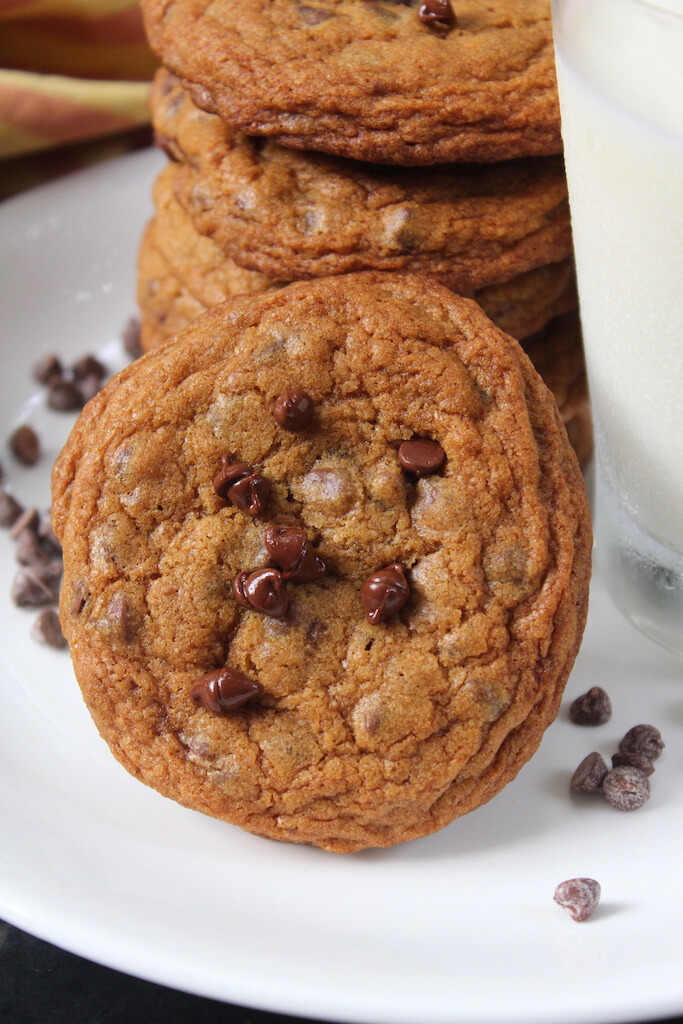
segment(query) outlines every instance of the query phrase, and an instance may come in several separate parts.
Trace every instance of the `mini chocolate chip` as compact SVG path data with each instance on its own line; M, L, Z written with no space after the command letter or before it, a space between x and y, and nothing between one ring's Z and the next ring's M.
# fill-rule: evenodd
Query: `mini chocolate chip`
M238 509L248 515L254 517L264 513L270 499L271 487L270 481L257 472L253 472L234 483L228 490L227 497Z
M570 720L575 724L581 725L596 726L604 724L610 719L612 712L611 702L606 692L600 686L594 686L573 701L570 706L569 713Z
M90 354L86 354L77 361L71 368L75 380L84 380L87 376L95 375L101 379L105 377L107 373L105 366L95 357Z
M9 442L10 447L15 456L19 461L28 466L32 466L36 464L40 456L40 443L37 435L33 429L27 425L22 425L15 430L10 437Z
M607 773L603 782L602 789L608 803L620 811L631 811L640 808L648 799L650 795L650 785L648 777L634 767L624 766L614 768Z
M22 515L23 509L20 503L16 501L13 496L2 490L0 493L0 526L6 528L12 527Z
M215 713L225 713L236 709L257 695L261 689L258 683L252 680L238 670L226 666L220 670L206 674L194 683L190 691L191 698L197 705L202 706Z
M94 397L102 388L102 378L96 374L91 374L76 382L76 386L80 396L81 404L84 405Z
M595 910L600 900L601 888L596 880L589 878L573 878L560 883L555 890L554 897L555 902L562 907L569 910L574 921L581 922L587 920Z
M283 578L297 582L313 582L331 571L330 564L316 552L312 543L304 531L299 529L270 526L265 534L265 545L270 555L282 571Z
M253 467L239 460L231 453L227 453L221 457L222 464L221 468L214 478L213 485L215 491L219 497L226 501L228 500L228 491L232 485L247 476L253 472Z
M441 469L445 461L446 455L444 449L437 441L426 438L415 438L401 443L398 450L398 458L403 468L419 478L436 473Z
M81 394L75 383L64 379L52 380L48 387L47 398L47 403L49 407L56 411L71 412L81 409L83 404Z
M234 594L238 603L248 608L276 618L281 618L286 614L289 604L286 586L281 574L277 569L266 568L249 572L241 572L236 578L233 585Z
M618 748L620 752L634 752L643 754L652 761L656 760L660 756L665 745L662 739L660 731L654 726L646 724L642 724L633 727L626 733L620 742Z
M39 521L39 515L36 508L32 507L24 510L14 523L10 531L10 537L16 540L24 530L32 530L36 529Z
M139 318L131 317L125 326L122 333L122 341L125 352L133 359L137 358L142 354L141 337L141 324Z
M25 529L18 536L15 549L15 558L20 564L34 566L46 564L53 560L54 556L46 550L37 534L32 529Z
M361 593L362 604L366 616L371 625L385 620L402 609L408 600L410 590L403 565L396 562L373 574L367 579L363 585Z
M612 763L612 767L633 767L640 771L646 776L651 776L655 770L652 760L645 755L641 753L633 751L624 751L613 754L611 759Z
M312 422L315 406L313 400L305 390L295 389L280 394L273 405L273 414L276 421L282 427L293 431L300 430L306 427Z
M418 12L418 16L423 23L438 28L452 28L457 22L456 16L452 6L450 0L425 0L420 5Z
M51 379L61 377L63 370L62 364L57 355L51 353L45 355L34 364L32 371L33 378L40 384L47 385Z
M608 770L607 764L598 752L592 752L584 758L575 771L571 779L570 788L572 792L599 792Z
M51 562L43 566L34 566L22 568L15 574L10 591L11 598L18 607L39 607L57 603L62 572L61 563Z
M38 641L56 649L63 649L67 647L67 642L62 632L58 614L52 609L45 608L41 611L34 622L31 631L31 637Z

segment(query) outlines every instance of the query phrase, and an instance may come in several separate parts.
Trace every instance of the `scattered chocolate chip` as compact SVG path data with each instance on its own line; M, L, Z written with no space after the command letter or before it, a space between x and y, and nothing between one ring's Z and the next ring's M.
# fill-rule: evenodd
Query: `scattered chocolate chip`
M398 450L398 457L401 464L404 469L419 478L436 473L441 469L445 461L446 455L444 450L438 442L428 438L415 438L401 443Z
M574 724L592 726L596 726L604 724L610 719L612 712L611 702L606 692L600 686L594 686L585 693L575 699L571 704L569 710L569 717Z
M91 374L76 382L76 386L80 396L81 404L84 405L94 397L102 388L102 378L95 374Z
M618 748L620 753L629 752L644 754L649 760L653 761L660 757L665 745L662 739L660 731L654 726L646 724L641 724L630 729L620 741Z
M50 509L40 515L37 528L37 532L43 543L47 545L49 549L52 549L56 555L61 555L61 545L53 530Z
M43 566L33 566L22 568L16 573L11 586L10 595L15 604L19 607L39 607L57 603L62 571L61 563L51 562Z
M139 319L134 317L129 319L122 332L122 343L125 351L132 359L136 359L142 354L141 337L141 325Z
M45 608L41 611L37 617L32 627L31 632L32 638L38 641L56 649L63 649L67 647L67 642L62 632L58 615L54 610Z
M273 414L277 423L284 428L294 431L300 430L308 426L313 420L315 406L313 400L308 393L300 389L283 392L276 400L273 407Z
M23 511L21 504L12 496L3 490L0 493L0 526L6 528L12 527L20 517Z
M86 354L73 364L72 369L73 376L75 380L83 380L87 377L93 375L102 379L107 375L106 367L95 357L90 354Z
M33 429L27 425L22 425L14 431L9 440L10 447L15 456L19 461L28 466L32 466L36 464L40 456L40 443L37 435Z
M363 608L368 621L373 624L383 621L402 609L408 600L410 590L403 565L397 562L390 565L368 577L362 587L361 596Z
M655 768L652 760L642 753L631 751L625 751L613 754L611 759L612 763L612 767L632 767L640 771L646 776L650 776L654 773Z
M50 408L56 411L71 412L81 409L83 404L81 394L75 383L64 379L57 379L50 382L47 394L47 403Z
M214 478L213 483L214 490L219 497L226 501L228 500L228 490L235 483L252 473L253 467L239 460L231 453L227 453L221 457L222 464L221 468Z
M420 5L418 12L418 16L423 23L433 27L446 29L455 26L457 19L450 0L425 0Z
M236 578L233 585L233 589L236 600L242 606L276 618L281 618L286 614L289 604L286 585L279 571L271 568L267 568L249 572L241 572Z
M39 514L36 508L32 507L23 511L14 523L10 532L10 537L15 540L26 530L36 530L39 522Z
M296 528L285 528L271 525L265 533L265 545L270 555L281 570L284 579L299 582L313 582L331 571L330 564L316 552L312 543L304 531Z
M581 922L587 920L595 910L600 900L601 888L596 880L589 878L574 878L560 883L555 890L554 897L555 902L562 907L569 910L574 921Z
M609 804L619 810L626 811L632 811L641 807L648 799L650 795L650 785L648 777L634 767L625 766L613 768L609 771L603 781L602 790Z
M258 516L264 512L269 502L271 491L270 481L257 472L253 472L237 481L228 489L227 497L239 510L252 517Z
M257 695L261 688L258 683L252 680L238 670L226 666L220 670L206 674L194 683L190 691L191 698L198 705L218 714L225 713L236 709Z
M608 770L607 764L598 752L592 752L583 759L572 776L570 788L574 792L599 792Z
M20 564L32 566L45 565L54 559L54 554L46 550L36 532L30 529L26 529L21 532L17 538L15 550L15 558Z
M60 359L54 354L50 353L45 355L34 364L32 371L33 378L40 384L46 385L53 379L61 377L63 373L63 368Z

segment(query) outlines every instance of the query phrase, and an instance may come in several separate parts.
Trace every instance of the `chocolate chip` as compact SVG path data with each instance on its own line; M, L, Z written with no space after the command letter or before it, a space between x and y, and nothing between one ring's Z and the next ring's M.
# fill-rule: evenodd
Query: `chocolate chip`
M15 550L15 558L20 564L34 566L47 564L54 559L54 553L50 553L46 550L36 532L30 529L25 529L18 535Z
M45 355L34 364L32 371L33 378L40 384L47 385L51 379L62 377L63 369L60 359L54 354L50 353Z
M315 551L313 544L304 531L296 528L286 528L270 525L265 534L265 546L272 558L282 571L283 578L297 582L312 582L331 572L331 565Z
M425 0L420 5L418 12L418 16L423 23L433 27L446 29L451 28L458 22L452 6L450 0Z
M6 528L13 526L21 516L23 509L21 504L12 496L3 490L0 493L0 526Z
M10 537L15 540L19 537L22 532L26 530L36 530L39 522L39 515L37 509L33 507L23 511L15 522L10 531Z
M227 453L221 457L222 464L221 468L214 478L213 485L215 491L219 497L226 501L228 500L228 491L231 486L248 475L253 472L253 467L239 460L231 453Z
M32 638L38 641L56 649L63 649L67 647L67 642L62 632L58 615L54 610L46 608L39 613L31 629L31 634Z
M90 374L81 380L77 380L76 384L80 397L82 406L88 403L102 388L102 378L95 374Z
M141 337L141 322L134 317L129 319L122 332L122 341L125 352L133 359L137 358L142 354Z
M202 706L215 713L221 714L234 710L258 695L261 689L258 683L252 680L238 670L226 666L220 670L206 674L194 683L190 691L191 698L197 705Z
M43 543L57 555L61 555L61 545L53 530L50 509L40 515L37 527L37 532Z
M233 585L234 594L238 603L244 607L257 611L275 618L281 618L286 614L289 604L286 586L281 574L277 569L267 568L249 572L241 572L236 578Z
M76 381L81 380L93 375L102 379L107 375L106 367L95 357L90 354L86 354L73 364L72 369L73 376Z
M254 517L264 513L270 499L271 487L270 481L257 472L253 472L239 480L228 489L227 497L238 509L248 515Z
M363 585L361 593L362 604L366 616L371 625L385 620L402 609L408 600L410 590L403 565L397 562L390 565L368 577Z
M332 11L321 8L317 8L306 4L301 4L296 7L298 12L305 23L312 26L319 24L329 19L333 16Z
M398 450L398 458L403 468L419 478L436 473L442 468L446 457L445 451L437 441L426 438L414 438L414 439L402 442Z
M82 408L83 402L80 391L74 382L63 379L52 380L48 387L47 398L47 403L49 407L56 411L70 412L78 410Z
M560 883L555 890L554 897L555 902L562 907L569 910L574 921L581 922L587 920L595 910L600 900L601 888L596 880L589 878L573 878Z
M273 414L277 423L284 428L294 431L300 430L308 426L313 420L315 406L312 398L303 390L297 389L282 393L276 400L273 407Z
M575 724L581 725L596 726L604 724L610 719L612 712L611 702L606 692L598 686L594 686L573 701L570 706L569 713L570 720Z
M22 425L16 429L10 437L9 442L10 447L15 456L19 461L28 466L34 466L40 457L40 443L37 435L33 429L27 425Z
M575 771L571 779L570 788L572 792L599 792L603 781L608 771L607 764L598 752L592 752L584 758Z
M634 767L623 766L614 768L607 773L603 782L602 789L608 803L620 811L631 811L640 808L648 799L650 795L650 785L648 777Z
M80 615L84 608L90 595L84 584L80 583L74 586L73 595L69 613L73 616L77 616Z
M630 729L621 740L618 747L619 752L631 752L643 754L652 761L656 760L660 755L665 745L662 739L660 731L654 726L646 724L641 724Z
M626 766L635 768L646 776L651 776L655 770L652 760L643 754L638 752L625 751L616 753L611 757L612 767L624 767Z
M39 607L57 603L62 572L61 563L51 562L43 566L34 566L22 568L15 574L10 591L11 598L18 607Z

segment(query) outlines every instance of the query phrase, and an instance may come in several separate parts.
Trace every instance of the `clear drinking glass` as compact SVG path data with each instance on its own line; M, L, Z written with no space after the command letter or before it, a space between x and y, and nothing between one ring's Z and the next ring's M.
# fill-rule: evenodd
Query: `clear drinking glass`
M552 0L557 72L582 324L596 440L595 563L618 607L637 627L664 646L683 655L683 0Z

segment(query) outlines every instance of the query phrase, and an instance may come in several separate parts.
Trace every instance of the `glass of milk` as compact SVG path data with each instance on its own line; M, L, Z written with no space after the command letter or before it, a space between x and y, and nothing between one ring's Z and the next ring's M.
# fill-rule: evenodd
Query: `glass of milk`
M617 605L634 624L659 643L683 655L683 0L552 0L557 72L582 324L596 439L595 562Z

